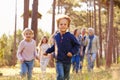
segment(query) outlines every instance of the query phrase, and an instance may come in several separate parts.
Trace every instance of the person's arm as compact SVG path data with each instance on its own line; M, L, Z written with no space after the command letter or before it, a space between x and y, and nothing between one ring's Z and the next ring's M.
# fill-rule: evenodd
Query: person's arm
M83 53L83 48L85 44L85 40L83 36L79 36L80 49L80 54L82 57Z
M85 47L86 45L85 52L86 56L88 53L88 37L86 37L85 42Z
M35 50L35 58L38 60L40 60L39 53L39 51L38 53L36 48Z
M24 49L24 45L23 42L20 42L18 48L17 53L16 57L17 55L18 61L19 59L22 63L24 60L22 56L22 53Z
M80 49L80 55L83 56L83 46L81 46Z
M87 35L84 41L84 46L87 46L88 44L88 37Z
M33 42L35 42L34 45L35 43L34 49L35 47L34 55L37 60L40 60L39 56L39 52L37 52L36 43L36 41Z
M51 47L47 49L43 55L48 55L46 54L50 53L54 52L55 49L53 44Z
M73 36L72 35L71 39L73 47L71 50L70 49L68 53L70 54L70 53L73 55L77 53L79 51L80 45L76 38ZM70 56L71 56L72 55L70 55Z

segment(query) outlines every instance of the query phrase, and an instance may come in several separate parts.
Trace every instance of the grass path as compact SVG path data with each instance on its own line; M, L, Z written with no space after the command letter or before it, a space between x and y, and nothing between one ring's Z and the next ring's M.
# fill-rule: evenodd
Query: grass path
M94 72L90 73L89 74L84 66L82 73L76 74L77 73L72 73L72 70L71 73L70 80L120 80L120 64L113 64L111 68L112 69L106 69L103 67L98 68L94 68ZM0 72L4 73L3 74L3 76L0 76L0 80L20 80L19 71L21 70L17 67L18 68L14 67L9 68L11 67L2 67L1 69L0 67ZM47 72L45 76L45 79L43 80L55 80L56 75L55 70L55 68L47 68ZM34 67L33 72L33 80L42 80L41 72L39 67Z

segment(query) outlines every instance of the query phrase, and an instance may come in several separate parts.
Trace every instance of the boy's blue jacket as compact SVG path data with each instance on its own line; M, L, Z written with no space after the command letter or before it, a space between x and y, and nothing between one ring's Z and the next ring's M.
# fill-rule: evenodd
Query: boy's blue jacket
M60 33L57 33L54 37L55 43L52 47L51 45L51 48L47 49L46 53L50 53L55 51L56 53L55 49L55 45L57 48L57 52L56 61L59 61L66 64L70 64L71 62L71 57L68 57L67 54L69 52L71 52L73 56L75 54L79 51L80 47L80 45L76 38L75 39L74 35L69 32L67 32L61 36Z

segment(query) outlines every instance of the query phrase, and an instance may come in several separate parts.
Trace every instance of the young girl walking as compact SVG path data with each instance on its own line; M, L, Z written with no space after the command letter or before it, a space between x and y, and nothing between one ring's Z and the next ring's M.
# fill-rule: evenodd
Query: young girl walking
M49 54L48 56L46 56L42 54L46 52L45 51L49 48L48 39L46 36L43 36L43 37L38 45L40 57L40 68L42 73L42 77L44 77L46 72L46 69L50 59L50 58Z
M37 41L33 40L34 34L32 30L28 28L24 29L24 31L22 33L24 39L20 42L18 47L17 56L18 59L21 63L21 70L20 74L23 79L24 75L25 77L27 73L27 80L31 80L32 76L32 72L34 64L34 60L36 57L39 61L39 57L37 53L36 46L36 42Z

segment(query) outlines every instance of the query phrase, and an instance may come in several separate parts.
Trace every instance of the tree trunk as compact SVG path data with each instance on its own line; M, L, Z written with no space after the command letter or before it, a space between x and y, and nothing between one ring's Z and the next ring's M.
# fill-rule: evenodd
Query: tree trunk
M24 15L23 13L24 20L23 25L24 23L23 27L25 27L22 29L28 28L29 15L29 0L24 0Z
M92 22L94 22L95 34L97 34L97 30L96 19L96 5L95 0L94 1L94 21Z
M60 0L58 0L58 1L57 4L58 2L57 8L58 6L58 10L57 14L60 14Z
M95 33L97 36L97 31L96 18L96 5L95 0L94 1L94 18L93 23L94 21L93 26L94 24ZM99 67L99 62L97 61L99 61L98 57L98 53L97 52L96 59L96 66Z
M55 7L56 3L56 0L53 0L53 7L52 20L52 33L51 33L52 35L55 31L55 11L56 5ZM54 59L52 57L49 62L49 66L52 67L54 67ZM60 7L60 6L59 5L59 7ZM59 13L59 12L58 11L58 13Z
M33 0L32 11L32 17L31 28L34 32L34 38L37 42L37 32L38 28L37 30L38 20L37 22L38 16L38 0Z
M15 66L17 62L16 51L16 35L17 23L17 0L16 0L15 5L15 23L14 36L14 45L13 43L14 47L12 57L13 61L12 59L12 65Z
M105 41L106 43L104 45L105 59L107 58L107 36L109 24L109 4L107 0L106 5L107 12L106 19L107 17L106 22L106 31L105 29L106 32L105 37Z
M99 52L100 58L101 63L100 61L100 66L102 63L102 35L101 22L101 2L100 1L102 0L99 0L98 4L99 2L98 6L99 5L98 15L99 19L98 26L99 24L99 38L100 48Z
M94 27L94 11L92 11L92 27Z
M92 24L92 10L89 10L89 18L90 24L89 22L89 27L93 27ZM91 0L89 0L89 6L87 7L91 7Z
M100 56L100 59L102 59L102 35L101 22L101 4L100 0L99 1L99 35L100 47L100 54L99 52Z
M88 27L89 25L89 15L88 11L89 13L88 8L88 0L86 0L87 8L86 16L87 16L86 20L87 24L86 26Z
M113 63L116 63L116 52L115 49L116 47L115 44L116 46L115 42L116 44L115 37L116 36L113 36ZM113 28L113 35L116 35L115 32L115 28Z
M110 6L109 11L109 25L107 39L107 48L106 61L106 68L110 68L112 61L112 54L113 50L112 52L113 48L112 45L113 47L113 33L112 35L113 31L112 32L113 28L113 7L114 3L113 0L110 0L110 3L109 8Z
M117 63L119 63L119 44L117 39Z
M53 7L52 20L52 35L54 33L55 29L55 8L56 0L53 0Z
M117 63L119 63L119 45L118 32L118 27L116 30L117 34L116 39L116 46L117 58Z

